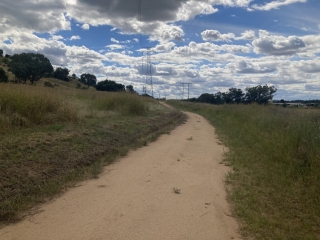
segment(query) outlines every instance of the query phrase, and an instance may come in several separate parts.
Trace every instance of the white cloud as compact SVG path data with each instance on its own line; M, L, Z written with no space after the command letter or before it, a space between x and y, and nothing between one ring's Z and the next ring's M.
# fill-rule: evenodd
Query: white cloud
M178 26L162 24L161 23L159 27L158 27L150 38L151 41L157 41L157 40L161 42L174 41L181 41L183 40L183 36L184 34L182 29Z
M89 30L90 27L89 24L84 24L80 27L85 30Z
M107 45L106 47L113 51L115 50L119 50L124 48L122 45L118 44L110 44L112 45Z
M266 5L261 5L253 4L251 7L251 9L257 10L261 10L268 11L274 9L278 9L279 7L291 4L298 3L304 3L308 1L306 0L276 0L271 2L264 4Z
M320 59L316 59L318 60L313 60L303 61L303 60L293 64L296 67L300 70L306 73L320 73Z
M56 41L65 39L60 35L52 35L51 39Z
M235 40L251 40L255 39L255 32L251 30L246 30L245 32L241 33L241 37L236 37Z
M80 36L76 35L77 36L73 36L69 39L72 40L80 40L82 38Z
M248 74L262 74L275 72L277 69L274 67L270 68L266 66L256 65L251 64L253 63L249 63L243 60L236 62L236 71L237 73Z
M296 36L290 36L286 38L286 37L281 36L269 35L268 32L264 31L260 31L259 38L255 39L252 43L254 47L254 51L259 54L276 55L286 55L290 56L300 52L301 51L306 47L306 45L302 39Z
M119 43L119 41L113 38L111 38L111 41L117 43Z
M225 34L221 34L219 31L215 30L206 30L202 32L201 35L203 39L203 40L208 41L231 41L229 40L235 38L235 35L232 33Z

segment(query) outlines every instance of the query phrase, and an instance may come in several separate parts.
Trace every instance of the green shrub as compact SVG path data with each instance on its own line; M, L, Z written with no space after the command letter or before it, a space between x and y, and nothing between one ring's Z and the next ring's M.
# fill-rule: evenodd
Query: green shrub
M0 67L0 82L8 82L8 78L7 74L4 69Z

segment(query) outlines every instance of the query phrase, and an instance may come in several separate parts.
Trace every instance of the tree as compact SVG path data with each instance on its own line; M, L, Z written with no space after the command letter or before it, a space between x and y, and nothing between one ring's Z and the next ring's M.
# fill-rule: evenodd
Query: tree
M244 95L244 94L241 89L234 88L230 88L228 92L227 91L227 96L229 103L237 103L237 104L241 103L242 99Z
M77 79L76 73L75 75L74 72L71 76L71 78L76 79Z
M135 93L135 91L132 85L127 85L126 87L126 91L131 93Z
M270 99L271 101L274 96L274 93L278 90L273 86L264 85L264 86L259 85L254 87L248 88L246 88L247 94L246 92L245 98L245 102L250 103L255 102L259 104L267 104Z
M54 78L61 79L59 80L69 81L68 74L69 76L69 70L67 68L63 68L59 67L54 71Z
M7 74L3 68L0 68L0 82L8 82L8 78Z
M206 93L202 93L204 94L201 94L197 100L198 102L209 103L213 104L215 103L215 99L213 94Z
M106 79L105 81L101 81L97 84L96 89L99 91L107 91L114 92L125 91L125 86L121 84L119 84L113 81L109 80Z
M48 58L41 54L35 53L23 53L21 54L16 54L11 57L11 61L9 65L10 69L15 75L19 80L23 80L25 82L28 80L33 84L47 74L49 74L53 72L53 68Z
M0 56L3 57L3 51L4 50L0 49Z
M92 75L88 73L83 73L85 74L82 74L79 81L88 86L92 86L95 87L97 82L96 76Z

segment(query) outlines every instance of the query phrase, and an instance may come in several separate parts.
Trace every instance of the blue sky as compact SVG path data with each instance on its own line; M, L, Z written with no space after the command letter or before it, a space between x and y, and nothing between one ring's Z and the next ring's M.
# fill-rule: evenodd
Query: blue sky
M18 0L0 0L0 49L9 54L25 52L38 52L47 56L55 67L62 66L79 76L83 73L92 73L100 80L113 80L125 85L132 84L137 91L141 93L144 86L151 92L151 84L146 84L145 67L145 47L151 47L153 89L156 96L166 96L170 98L186 98L186 91L182 91L182 82L190 84L190 97L197 97L202 93L213 93L233 87L244 89L248 87L267 84L275 86L278 90L275 99L320 99L320 0L161 0ZM141 16L138 15L138 5L141 1Z

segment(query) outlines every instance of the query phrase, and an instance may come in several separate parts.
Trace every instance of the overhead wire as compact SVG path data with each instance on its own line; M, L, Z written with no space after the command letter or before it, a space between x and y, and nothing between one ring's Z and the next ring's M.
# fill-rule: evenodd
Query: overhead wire
M193 19L187 28L185 32L186 33L189 29L195 20L198 15L201 14L205 6L205 4L206 6L209 0L207 0L203 5L201 9L197 15L195 15L194 19Z

